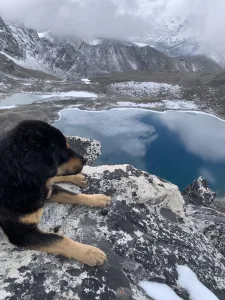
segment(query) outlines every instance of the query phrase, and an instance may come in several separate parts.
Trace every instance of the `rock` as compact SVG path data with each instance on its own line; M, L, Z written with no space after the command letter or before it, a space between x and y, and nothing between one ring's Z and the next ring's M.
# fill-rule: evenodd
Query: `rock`
M131 290L126 288L119 288L116 293L116 300L131 300L133 299Z
M215 209L215 210L223 213L224 215L225 213L225 198L216 198L213 203L212 202L211 208Z
M142 280L147 280L165 283L172 287L179 296L185 300L189 299L186 293L177 286L177 277L176 264L187 265L196 273L200 281L210 289L220 300L225 299L225 258L217 249L195 225L191 216L186 217L184 211L184 201L177 187L172 184L157 177L127 165L120 165L116 166L85 166L84 171L89 181L89 187L81 191L89 193L105 193L112 197L112 205L105 210L51 203L46 204L40 228L53 232L58 232L81 242L88 243L99 247L107 253L108 259L107 263L101 267L95 268L88 267L72 260L35 251L26 251L9 244L5 236L0 232L0 284L1 288L0 299L13 300L66 300L70 299L77 300L117 300L145 300L149 299L137 284ZM80 191L80 189L70 185L62 185L72 191ZM83 141L80 139L80 149L87 149L92 143L82 145Z
M195 180L186 188L182 194L183 194L184 198L187 203L191 203L198 206L210 206L216 197L216 193L215 192L211 190L206 181L203 177L199 177L199 178Z
M94 161L98 160L97 159L101 154L101 145L99 141L93 140L78 137L68 136L67 135L67 139L69 140L70 145L77 153L81 154L85 157L86 157L88 161L87 162L90 166Z
M215 210L215 209L203 207L197 207L193 205L188 205L186 209L187 216L193 221L196 227L200 231L204 234L215 248L220 251L220 252L225 258L225 214Z

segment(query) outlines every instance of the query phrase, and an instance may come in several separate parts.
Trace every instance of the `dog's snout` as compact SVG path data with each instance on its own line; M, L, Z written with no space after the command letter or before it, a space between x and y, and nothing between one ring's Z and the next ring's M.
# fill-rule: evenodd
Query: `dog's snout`
M85 165L87 163L87 159L83 157L82 159L82 163Z

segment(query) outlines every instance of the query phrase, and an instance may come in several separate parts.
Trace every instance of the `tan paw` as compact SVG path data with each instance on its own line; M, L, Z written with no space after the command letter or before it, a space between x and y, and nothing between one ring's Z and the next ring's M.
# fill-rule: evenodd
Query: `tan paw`
M98 248L92 246L86 245L82 245L82 246L80 250L79 256L77 259L81 262L90 266L99 266L105 263L107 259L106 255L103 251Z
M93 194L95 195L90 195L90 201L88 203L89 206L92 207L98 207L103 208L110 205L111 201L111 198L103 194Z
M71 175L71 183L72 183L80 187L84 188L88 186L88 181L85 176L81 174L76 174L78 175Z

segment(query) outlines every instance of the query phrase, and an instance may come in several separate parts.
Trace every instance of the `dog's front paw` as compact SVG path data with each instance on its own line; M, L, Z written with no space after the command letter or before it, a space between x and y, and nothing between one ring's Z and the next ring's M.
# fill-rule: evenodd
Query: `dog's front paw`
M88 203L90 207L98 207L103 208L110 205L111 201L111 198L103 194L93 194L95 195L90 195L90 199L89 203Z
M99 266L105 263L107 259L106 255L103 251L98 248L92 246L86 245L82 245L80 248L80 252L76 258L77 259L81 262L87 265L92 266Z
M78 175L73 175L69 176L71 177L71 183L72 183L80 187L84 188L88 186L88 181L84 175L82 174L76 174Z

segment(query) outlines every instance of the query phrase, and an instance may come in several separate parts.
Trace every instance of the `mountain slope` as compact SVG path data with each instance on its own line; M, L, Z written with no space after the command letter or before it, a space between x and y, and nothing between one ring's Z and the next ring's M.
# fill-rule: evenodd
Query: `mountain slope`
M200 57L179 59L171 57L149 46L141 47L129 42L105 39L102 39L100 43L89 44L77 38L69 37L52 36L49 32L38 34L35 30L26 28L22 25L5 23L0 17L0 25L1 53L5 55L15 63L22 67L41 71L65 78L95 77L116 72L127 72L135 70L146 71L218 71L222 69L218 64L212 61L206 61Z
M185 56L191 56L202 55L212 60L220 65L224 68L225 66L225 56L224 51L218 51L216 46L212 43L204 43L202 38L200 40L201 33L197 32L193 28L191 20L182 17L176 18L178 17L171 19L171 18L159 21L154 29L152 34L148 36L142 38L142 42L152 45L158 50L163 52L172 57Z

